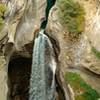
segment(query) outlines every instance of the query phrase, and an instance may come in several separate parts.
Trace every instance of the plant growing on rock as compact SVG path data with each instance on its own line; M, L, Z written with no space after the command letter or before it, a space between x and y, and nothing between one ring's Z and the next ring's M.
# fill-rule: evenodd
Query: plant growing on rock
M100 59L100 53L97 49L96 51L96 48L92 47L91 50L95 56L99 59Z
M2 3L0 3L0 30L2 27L4 22L4 18L2 17L4 17L4 13L6 10L6 8L4 4Z
M85 13L83 7L80 7L82 6L78 3L73 1L75 0L60 0L58 1L59 13L59 18L61 23L65 29L69 31L69 33L74 33L74 35L78 35L82 32L84 31L84 26L85 18L84 17Z
M67 81L68 85L69 83L72 88L75 94L75 100L98 100L99 97L100 99L100 96L96 90L92 89L92 87L85 82L81 77L79 74L71 72L66 72L65 77L66 83Z

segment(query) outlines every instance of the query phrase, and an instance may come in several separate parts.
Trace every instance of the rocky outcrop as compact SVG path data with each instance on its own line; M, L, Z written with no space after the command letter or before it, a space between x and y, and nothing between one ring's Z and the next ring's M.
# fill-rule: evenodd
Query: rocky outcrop
M100 59L99 59L93 54L91 50L93 45L99 52L99 47L100 45L98 45L100 36L99 31L99 8L99 1L97 0L93 1L93 0L84 1L84 0L77 1L79 0L74 0L78 2L79 2L80 5L84 7L85 13L85 29L83 33L80 36L78 40L75 39L70 37L67 30L64 30L63 25L60 23L58 13L59 13L59 9L57 5L57 4L53 7L49 17L48 28L50 28L53 34L58 38L60 45L61 50L59 58L61 63L60 70L61 71L62 71L64 75L65 73L68 69L68 67L73 69L74 67L77 71L78 66L79 67L84 69L79 69L81 71L76 73L82 74L79 72L82 72L85 68L91 71L90 73L84 72L84 75L81 76L85 79L86 83L87 82L94 88L99 92L99 83L100 81L98 75L96 76L98 77L95 85L95 82L93 82L92 78L94 78L94 75L91 75L92 72L100 75L99 70L100 72ZM88 75L91 76L91 79L87 79ZM91 44L90 42L91 40Z
M28 58L31 57L33 45L34 31L38 28L36 27L40 28L39 27L40 16L39 13L37 18L37 9L41 9L40 8L35 5L37 5L35 1L36 0L20 0L3 0L2 2L6 4L7 9L4 16L5 16L5 24L3 28L0 33L0 66L0 76L1 80L0 82L0 86L2 90L2 92L0 92L1 99L3 100L7 100L7 90L8 92L7 83L7 74L8 66L10 59L15 58L21 55L21 56L28 57ZM43 4L44 6L44 1L40 4ZM43 14L42 11L41 13ZM43 8L44 10L44 7Z

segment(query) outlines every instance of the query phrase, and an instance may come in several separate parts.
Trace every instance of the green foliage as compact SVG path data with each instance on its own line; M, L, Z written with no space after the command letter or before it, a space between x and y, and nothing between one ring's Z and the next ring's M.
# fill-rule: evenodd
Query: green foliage
M97 48L92 47L91 50L96 57L100 59L100 52L95 49Z
M66 82L70 84L74 91L75 95L75 100L98 100L99 97L100 99L100 96L97 92L96 90L92 89L90 85L89 85L83 80L79 74L71 72L66 72L65 77Z
M59 16L61 23L65 28L66 29L71 33L75 33L77 35L81 33L81 31L82 33L84 29L84 25L85 19L84 17L85 13L83 7L81 7L79 3L75 2L72 0L59 0L58 2L59 12Z
M6 8L4 4L0 3L0 30L3 25L4 21L4 19L3 18L5 10L6 10Z

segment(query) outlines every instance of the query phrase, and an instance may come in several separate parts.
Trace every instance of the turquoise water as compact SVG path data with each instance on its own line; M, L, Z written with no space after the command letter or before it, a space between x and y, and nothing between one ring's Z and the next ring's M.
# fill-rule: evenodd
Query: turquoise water
M45 12L46 19L41 23L40 32L39 31L37 38L36 36L35 41L33 51L32 67L30 83L29 98L29 100L55 100L55 78L54 78L55 76L56 64L54 56L54 53L51 41L49 39L44 33L44 28L45 30L48 20L48 18L50 10L55 3L55 0L47 0L47 6L45 11L46 13Z
M45 12L47 13L45 13L46 19L41 23L41 27L39 28L44 29L45 29L48 22L48 18L50 10L54 4L55 4L56 0L47 0L47 4Z

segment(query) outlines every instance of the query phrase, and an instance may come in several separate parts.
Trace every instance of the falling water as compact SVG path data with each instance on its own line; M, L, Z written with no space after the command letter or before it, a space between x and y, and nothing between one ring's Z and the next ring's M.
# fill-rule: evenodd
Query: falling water
M53 56L53 50L52 45L48 37L44 34L42 33L45 31L41 30L38 35L38 37L36 37L34 47L33 54L32 69L30 88L30 96L29 100L55 100L54 93L55 87L54 83L55 85L54 79L56 67L56 63ZM51 83L50 85L50 81L52 81Z
M49 12L51 8L55 3L55 0L47 0L47 6L45 12L46 10L45 18L43 22L41 24L40 28L40 32L39 32L37 37L35 38L35 42L33 50L33 53L32 68L30 83L29 98L29 100L55 100L55 78L54 78L55 76L56 64L55 60L54 55L52 44L48 37L44 34L44 30L46 27L46 26L48 19Z

